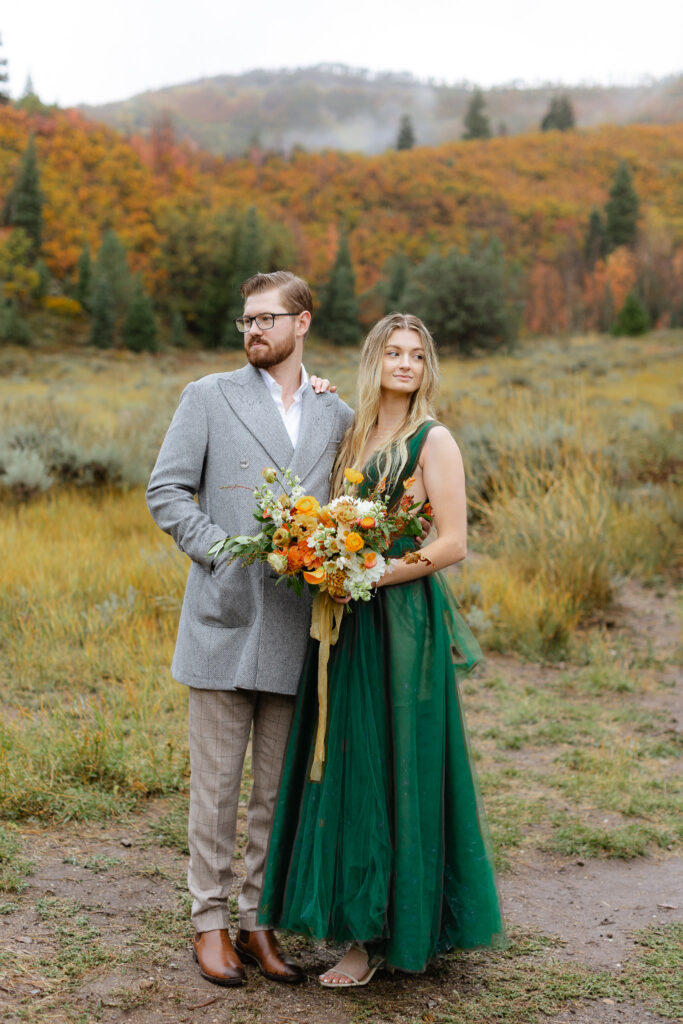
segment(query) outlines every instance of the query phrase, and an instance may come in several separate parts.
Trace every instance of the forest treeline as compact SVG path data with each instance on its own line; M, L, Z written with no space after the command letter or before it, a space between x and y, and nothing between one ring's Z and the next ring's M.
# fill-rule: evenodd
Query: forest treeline
M127 138L74 112L47 108L38 102L0 107L0 279L5 300L0 311L0 338L28 341L32 311L42 307L67 317L88 317L92 343L153 349L160 336L182 345L191 335L207 346L241 344L232 326L239 281L254 271L289 266L306 276L315 288L317 333L339 342L349 342L386 309L408 307L428 320L442 343L462 351L506 345L516 335L614 329L625 333L683 322L683 125L610 127L587 131L553 131L392 151L372 157L333 151L281 155L255 150L250 156L229 161L178 143L169 123L147 136Z

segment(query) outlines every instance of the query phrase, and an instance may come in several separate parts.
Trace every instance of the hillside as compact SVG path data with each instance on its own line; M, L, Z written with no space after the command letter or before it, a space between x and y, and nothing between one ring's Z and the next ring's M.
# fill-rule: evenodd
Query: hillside
M146 133L156 121L170 118L178 138L220 155L238 156L255 144L267 150L286 152L297 146L312 150L328 148L374 154L394 146L401 115L411 114L419 145L438 145L461 137L465 112L471 96L471 82L452 85L415 79L411 74L379 74L340 65L321 65L314 67L275 71L257 70L242 74L212 77L144 93L116 103L81 108L86 115L128 133ZM569 95L580 127L593 127L601 124L670 123L683 120L683 75L632 86L590 86L560 87L550 84L531 88L512 83L487 90L485 96L494 133L517 134L536 130L553 96L561 92Z
M68 289L85 242L95 254L105 230L113 227L127 248L131 269L140 273L165 317L177 310L206 337L215 337L215 325L200 327L204 308L217 302L221 311L227 284L236 292L235 275L249 273L234 254L240 226L251 208L257 218L259 267L288 265L307 276L318 296L334 259L341 228L346 228L362 304L361 321L366 324L382 312L381 285L391 255L402 252L416 265L433 250L467 249L474 239L499 239L504 256L519 274L525 328L532 333L604 327L607 307L616 311L639 280L654 323L665 313L677 324L683 285L683 124L610 127L566 133L536 133L369 156L331 151L284 156L260 154L228 161L174 142L173 137L127 138L70 110L34 115L8 106L0 110L0 206L8 194L30 134L35 133L45 201L42 255L55 279L54 287ZM619 161L628 161L640 202L640 241L637 249L619 248L593 266L584 262L584 241L591 209L604 206Z

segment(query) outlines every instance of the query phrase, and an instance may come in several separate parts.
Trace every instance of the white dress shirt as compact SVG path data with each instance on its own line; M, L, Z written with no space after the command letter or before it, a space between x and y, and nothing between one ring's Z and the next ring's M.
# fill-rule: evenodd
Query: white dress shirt
M267 370L260 368L258 369L281 416L293 446L296 447L300 429L302 405L302 398L305 390L309 385L309 378L304 366L301 365L301 384L295 393L293 401L286 411L282 399L282 387L271 375Z

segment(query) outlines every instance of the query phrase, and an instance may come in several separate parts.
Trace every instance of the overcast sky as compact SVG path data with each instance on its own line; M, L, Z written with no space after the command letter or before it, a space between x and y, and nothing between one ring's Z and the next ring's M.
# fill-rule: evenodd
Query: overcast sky
M520 80L526 83L629 83L683 71L683 2L677 0L572 0L562 3L533 0L313 0L239 0L118 0L104 3L92 0L6 0L0 11L1 54L8 59L12 96L22 94L28 72L42 101L70 105L123 99L142 91L223 73L236 73L255 68L282 68L334 62L381 71L409 71L418 77L450 82L466 80L485 86Z

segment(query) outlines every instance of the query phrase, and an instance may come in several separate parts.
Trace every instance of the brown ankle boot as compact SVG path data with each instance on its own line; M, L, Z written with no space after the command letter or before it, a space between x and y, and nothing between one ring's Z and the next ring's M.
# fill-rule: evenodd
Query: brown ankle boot
M243 984L246 979L246 972L233 946L227 929L216 929L194 934L193 942L193 952L202 976L210 982L224 986L234 986Z
M257 965L262 975L270 980L292 984L301 983L306 979L303 970L290 959L280 946L272 930L262 930L256 931L240 930L235 943L235 948L242 962L252 962Z

